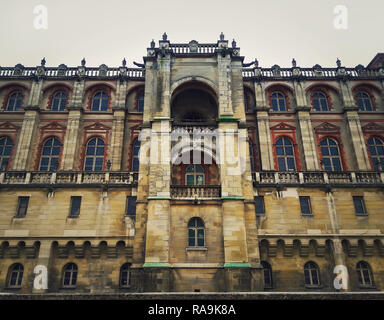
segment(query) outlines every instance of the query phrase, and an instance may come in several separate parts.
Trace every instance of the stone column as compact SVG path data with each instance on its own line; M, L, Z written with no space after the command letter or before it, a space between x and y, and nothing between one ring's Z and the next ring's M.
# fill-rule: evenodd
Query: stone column
M114 113L114 117L112 129L110 157L109 159L112 165L111 168L114 172L115 171L121 170L121 166L123 147L124 134L125 116L125 108L117 106L112 108Z
M228 50L228 40L221 40L217 42L219 47L218 52L217 58L218 70L218 79L219 101L219 117L233 117L232 98L232 93L231 86L232 88L231 65L231 59Z
M49 240L41 240L40 243L39 253L35 268L37 266L41 266L46 268L47 272L47 289L41 288L42 289L35 288L34 284L33 286L32 293L44 293L48 292L50 287L49 288L50 282L49 284L50 268L51 257L52 247L52 242ZM44 273L39 273L41 274L37 276L44 276Z

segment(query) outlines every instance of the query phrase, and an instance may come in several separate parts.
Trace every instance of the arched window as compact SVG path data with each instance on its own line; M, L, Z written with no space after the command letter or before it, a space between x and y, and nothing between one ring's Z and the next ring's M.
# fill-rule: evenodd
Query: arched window
M275 147L278 165L278 170L281 171L292 171L296 170L295 160L294 147L292 142L289 138L285 137L280 137L276 142Z
M90 139L87 145L86 151L86 155L85 159L84 168L85 171L100 171L103 169L104 157L104 153L105 145L104 141L100 138L93 138L91 139Z
M272 274L272 269L271 265L267 262L263 261L261 261L261 264L263 268L264 287L265 288L271 288L273 287Z
M384 171L384 141L377 137L371 137L368 141L368 147L372 162L375 171Z
M54 95L52 101L51 110L54 111L64 111L66 106L67 100L67 95L65 92L61 91L54 93Z
M7 106L7 111L16 111L20 110L22 104L23 96L21 92L20 91L16 91L9 95Z
M304 266L304 271L305 285L310 286L318 286L320 285L319 270L318 266L313 262L309 261L311 262L307 262Z
M137 111L139 112L143 112L144 110L144 92L139 92L136 97L136 101Z
M92 105L91 110L94 111L105 111L108 109L109 99L109 94L104 91L100 91L96 93L95 93L92 100Z
M13 288L17 288L21 287L21 286L23 275L24 270L23 265L19 264L21 263L18 263L14 264L10 267L8 275L8 287Z
M5 171L8 169L10 161L11 153L12 153L13 143L11 139L7 137L1 137L0 140L0 171Z
M371 99L369 95L365 92L360 92L356 94L357 102L360 111L373 111L373 107Z
M325 94L321 92L315 92L312 94L313 104L313 105L316 111L328 111L329 109L328 102L327 98Z
M120 287L129 287L130 285L130 280L131 276L130 265L129 263L126 263L122 265L120 269L120 274L119 281Z
M141 144L139 140L137 139L134 143L132 149L132 168L131 166L132 171L137 172L139 171L139 164L140 164L139 160L140 146Z
M338 143L333 139L329 138L325 138L320 141L321 152L322 158L322 164L323 170L328 171L342 171L342 163L340 155Z
M367 262L363 261L361 261L357 263L356 269L358 277L359 284L363 286L372 286L374 285L373 276L370 266Z
M72 263L69 263L65 265L63 269L62 284L63 287L72 287L76 286L77 276L78 272L78 268L76 264Z
M200 218L195 217L191 219L190 220L188 224L188 246L193 247L201 247L205 246L205 229L203 220Z
M62 144L60 142L57 138L49 138L44 144L42 150L40 162L40 171L54 171L58 169L59 161L59 157L61 149Z
M286 111L286 102L284 94L280 92L274 92L273 94L272 92L271 98L272 110L275 111Z
M205 182L203 181L205 180L204 171L203 167L199 165L191 165L187 167L186 172L186 177L185 182L186 180L186 185L204 185Z

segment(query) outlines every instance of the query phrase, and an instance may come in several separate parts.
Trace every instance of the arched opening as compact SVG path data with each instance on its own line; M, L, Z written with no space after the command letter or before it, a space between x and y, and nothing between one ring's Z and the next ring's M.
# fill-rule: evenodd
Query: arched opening
M187 123L192 124L210 124L215 123L218 115L218 105L215 92L207 85L196 81L191 81L184 84L177 88L173 93L171 103L171 116L176 124L182 125Z

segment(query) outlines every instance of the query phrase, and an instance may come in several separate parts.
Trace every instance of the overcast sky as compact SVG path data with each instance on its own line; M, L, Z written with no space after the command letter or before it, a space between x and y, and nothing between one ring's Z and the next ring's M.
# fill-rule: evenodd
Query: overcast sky
M247 63L257 57L262 67L270 67L274 64L278 64L282 67L290 67L292 58L296 59L299 66L310 67L318 63L324 67L334 67L338 57L346 67L354 67L358 64L367 65L377 52L384 52L383 22L384 0L204 0L110 0L106 1L86 0L0 0L0 66L13 66L19 63L29 66L39 65L42 58L46 56L47 66L57 66L61 63L76 67L84 56L87 61L87 66L98 66L103 63L109 66L119 66L125 56L129 67L134 60L140 63L152 38L157 42L166 31L171 42L184 43L194 40L204 43L215 43L218 39L221 31L229 41L235 38ZM48 18L48 29L35 29L34 23L38 15L33 12L36 5L43 5L47 8ZM336 29L334 21L342 15L333 13L336 5L343 5L347 10L347 29Z

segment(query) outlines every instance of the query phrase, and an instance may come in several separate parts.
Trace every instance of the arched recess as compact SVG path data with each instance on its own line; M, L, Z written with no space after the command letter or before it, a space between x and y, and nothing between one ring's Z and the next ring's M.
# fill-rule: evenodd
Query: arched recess
M216 91L210 84L207 84L207 80L203 81L192 80L184 82L177 82L180 84L176 88L172 89L171 104L171 116L174 120L176 124L187 123L214 123L218 116L218 101Z

